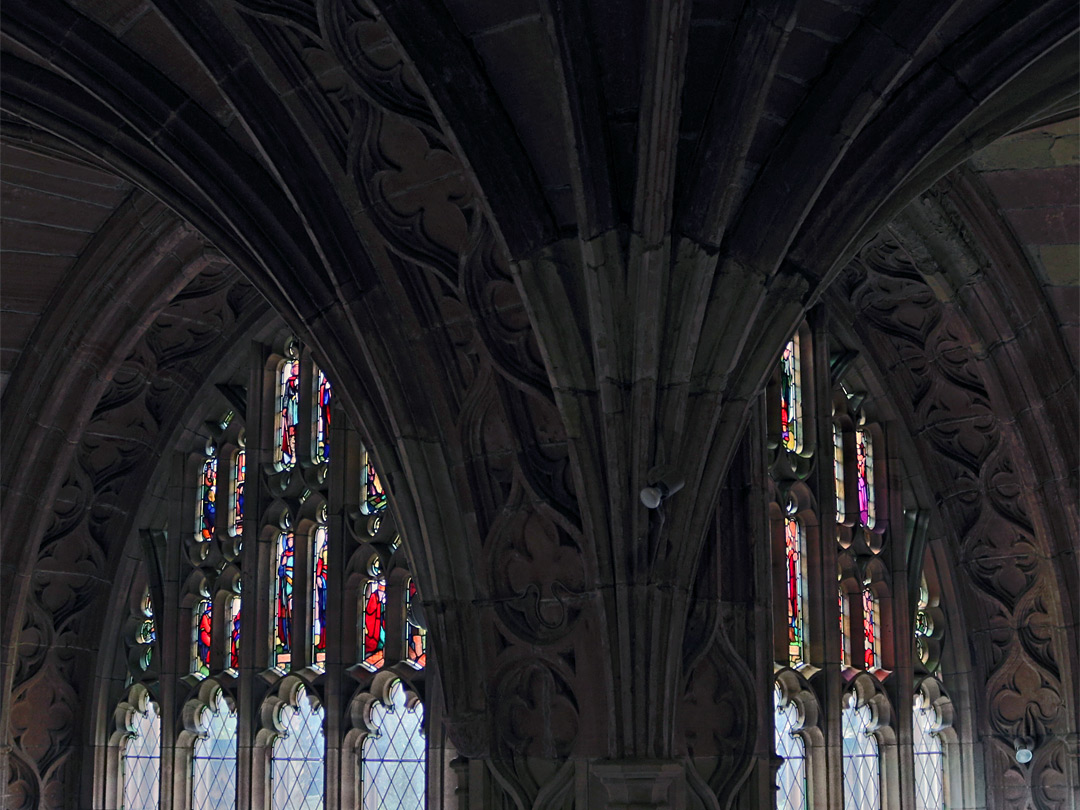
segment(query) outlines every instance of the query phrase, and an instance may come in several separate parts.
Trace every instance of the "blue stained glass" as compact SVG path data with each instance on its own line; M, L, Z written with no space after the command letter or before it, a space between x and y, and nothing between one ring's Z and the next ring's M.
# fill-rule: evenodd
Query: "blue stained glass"
M216 527L217 457L211 457L205 461L201 469L200 482L200 496L198 514L198 521L199 533L202 540L208 541L213 538Z
M274 743L271 764L271 789L273 810L322 810L324 803L325 779L325 741L323 729L324 712L321 707L314 706L304 687L299 687L296 696L296 707L288 705L281 708L280 723L284 730Z
M330 382L320 369L316 376L316 392L313 457L316 462L327 462L330 457L330 439L332 390Z
M236 800L237 744L237 718L235 710L230 707L223 693L219 689L212 704L203 710L200 721L203 730L194 745L192 764L192 810L221 810L228 807L235 807Z
M144 706L132 712L129 728L130 734L125 745L122 760L123 810L158 810L160 783L160 721L157 706L154 702L145 699Z
M275 460L277 469L282 470L295 466L297 449L297 431L299 419L299 385L300 365L298 360L286 360L280 366L276 423L276 437Z
M371 724L377 729L365 738L362 754L363 810L422 810L425 806L426 768L426 743L422 727L423 707L418 701L409 707L406 692L400 681L396 681L390 689L388 706L379 701L371 709Z
M287 672L290 667L293 638L293 591L295 558L294 539L292 532L284 532L279 535L277 558L278 562L275 581L274 665Z
M780 386L781 408L781 442L783 447L789 451L798 452L802 449L802 418L801 375L799 345L799 339L797 335L786 346L781 359L781 382Z

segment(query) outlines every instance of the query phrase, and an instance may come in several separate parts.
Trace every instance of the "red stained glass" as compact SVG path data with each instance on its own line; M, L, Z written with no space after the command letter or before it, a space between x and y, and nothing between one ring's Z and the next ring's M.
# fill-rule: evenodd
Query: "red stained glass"
M363 596L362 625L362 663L373 671L382 667L385 659L386 627L386 581L381 575L381 570L376 557L369 565L369 572L372 577L366 584Z
M192 654L191 673L201 676L207 676L210 672L210 654L212 634L212 602L208 599L203 599L196 603L193 611Z
M804 654L805 634L805 564L803 530L799 521L788 517L785 523L786 579L787 597L789 662L791 666L797 666L805 662Z
M246 470L246 453L243 449L235 453L233 466L234 486L232 496L232 506L231 529L233 534L237 536L242 535L243 527L244 503L244 490Z
M234 670L239 668L239 651L241 624L241 596L234 595L230 598L229 607L229 614L230 618L229 627L228 655L229 667Z
M313 661L319 665L326 661L327 642L327 613L328 591L327 569L328 557L328 530L324 527L320 527L316 530L313 571L313 593L312 642Z
M800 451L802 442L802 422L801 375L798 338L797 335L785 348L781 360L780 370L781 374L780 393L781 419L781 434L782 446L789 451Z
M867 670L880 666L879 657L879 640L877 635L878 621L878 602L871 589L869 583L862 588L864 647L864 663Z
M856 431L856 454L860 519L861 524L867 528L873 528L875 524L875 500L873 488L873 460L872 441L867 431L860 429Z

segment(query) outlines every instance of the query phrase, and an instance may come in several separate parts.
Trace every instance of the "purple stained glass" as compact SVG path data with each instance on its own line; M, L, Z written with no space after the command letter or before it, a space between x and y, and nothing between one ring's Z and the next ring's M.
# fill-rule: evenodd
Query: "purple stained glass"
M868 529L872 529L876 522L876 509L874 489L874 471L872 441L868 432L861 428L856 431L856 454L860 519L861 524Z

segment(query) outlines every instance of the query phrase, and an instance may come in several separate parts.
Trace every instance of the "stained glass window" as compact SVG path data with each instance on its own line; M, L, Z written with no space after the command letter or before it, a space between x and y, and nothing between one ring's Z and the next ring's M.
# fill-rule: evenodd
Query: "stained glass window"
M290 532L281 532L278 539L277 550L277 564L275 576L274 605L274 666L283 671L288 671L291 665L291 655L293 640L293 594L295 551L294 535Z
M202 710L199 722L201 732L194 744L192 764L192 810L218 810L235 806L236 798L237 762L237 716L235 710L231 708L222 691L218 690L211 705Z
M797 334L786 346L781 359L781 381L780 385L781 409L781 440L784 448L798 453L802 448L802 420L801 369L799 347L799 338Z
M277 402L275 463L278 470L289 469L295 465L297 451L297 433L299 418L299 387L300 365L299 360L286 360L280 365Z
M243 527L244 503L244 489L246 469L246 451L241 449L234 454L233 469L233 477L234 485L231 497L231 510L230 531L235 536L242 535Z
M141 664L144 669L149 668L152 659L153 651L152 645L157 635L153 608L149 586L144 592L140 606L143 616L143 620L136 635L136 644L146 645Z
M387 498L378 475L368 454L365 466L364 477L364 486L362 510L365 514L377 514L385 510L387 503Z
M834 472L836 507L836 519L838 523L843 523L846 518L846 496L844 472L844 458L843 433L839 425L833 423Z
M369 564L369 578L366 584L362 598L363 602L361 612L362 664L373 672L383 666L385 656L386 628L386 581L381 572L381 567L377 556L373 556Z
M323 709L315 705L302 685L296 693L296 707L287 704L280 709L279 723L283 730L274 742L271 763L271 789L273 810L322 810L324 803L325 777L325 741L323 727Z
M423 668L426 664L426 630L423 626L418 615L421 611L416 584L411 577L406 584L406 621L405 626L406 660L417 669Z
M860 521L864 527L871 529L875 526L876 518L874 483L874 469L872 439L868 431L860 427L856 432L856 460L857 466Z
M777 810L807 810L807 795L805 749L804 743L800 736L795 733L800 721L798 708L784 697L778 686L774 691L774 734L776 754L781 760L776 777L777 787L776 806Z
M845 810L881 810L878 745L870 730L872 719L871 709L865 705L858 705L855 695L850 693L847 705L842 712L843 791Z
M191 667L191 673L199 677L204 677L210 674L210 654L212 634L212 601L208 598L203 598L196 602L193 608L192 619Z
M123 810L158 810L160 779L160 720L156 703L143 697L142 705L132 712L129 723L130 734L126 741L122 758Z
M913 710L913 743L915 775L916 810L944 810L944 757L940 738L936 732L940 723L938 713L922 692L917 692L914 699Z
M315 461L319 463L328 461L330 456L331 398L332 394L330 382L322 371L318 370L316 376L316 392L312 456Z
M879 615L879 603L877 598L874 594L869 583L863 585L862 593L863 619L864 651L864 666L868 670L880 667L880 642L878 631L880 626Z
M312 662L320 665L326 662L327 649L328 569L328 532L326 526L319 526L315 532L313 553L312 620Z
M422 727L423 707L418 701L408 707L406 691L399 680L390 687L389 706L377 701L372 708L371 723L376 729L365 738L362 751L363 810L419 810L425 806L426 767L425 762L425 740Z
M839 604L841 652L841 665L844 666L850 665L851 660L850 619L850 610L848 597L841 584L839 588L838 600Z
M800 522L793 518L785 518L786 575L789 665L795 667L805 662L804 651L806 627L805 606L805 593L806 565L804 543L804 533Z
M200 494L198 508L197 525L201 540L208 541L213 538L216 526L217 456L211 456L202 465L200 477Z
M241 627L241 597L238 593L229 597L227 605L228 628L226 644L226 661L229 668L235 670L239 668L239 651Z
M915 616L914 631L916 654L923 665L930 665L930 645L929 641L934 632L934 622L928 610L929 606L929 590L924 576L920 588L920 592Z

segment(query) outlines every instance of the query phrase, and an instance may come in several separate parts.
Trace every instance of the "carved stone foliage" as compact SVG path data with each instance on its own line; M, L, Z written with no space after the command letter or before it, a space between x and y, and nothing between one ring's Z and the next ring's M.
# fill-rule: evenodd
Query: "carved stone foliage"
M986 367L974 349L978 345L956 308L939 300L907 253L885 233L875 238L863 249L842 280L843 291L867 327L867 337L888 364L898 401L909 401L912 434L917 436L942 509L955 528L959 545L955 552L980 602L981 617L970 616L984 669L986 702L978 711L1008 755L993 754L1000 778L1020 792L1006 806L1024 806L1036 785L1064 780L1064 767L1055 765L1056 738L1068 729L1063 705L1067 698L1051 628L1064 622L1049 597L1056 586L1043 543L1033 529L1029 504L1012 455L1017 444L1010 424L997 416L985 382ZM1010 753L1013 738L1030 736L1036 744L1036 757L1030 765L1018 765Z
M89 698L94 651L99 644L95 610L107 597L119 544L125 540L164 435L175 423L194 386L201 384L208 353L228 345L227 338L261 312L256 292L230 268L220 264L201 273L161 313L113 375L84 430L76 455L53 507L53 515L40 545L19 637L11 700L12 766L7 789L16 809L64 805L75 787L65 781L79 773L77 730Z

